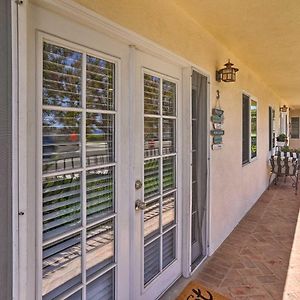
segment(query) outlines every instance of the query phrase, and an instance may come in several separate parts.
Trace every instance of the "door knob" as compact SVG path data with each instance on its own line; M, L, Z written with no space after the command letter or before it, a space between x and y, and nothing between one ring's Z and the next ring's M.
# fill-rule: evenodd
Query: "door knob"
M141 189L143 185L141 181L142 180L136 180L135 184L135 188L136 190Z
M147 204L139 199L137 201L136 199L135 205L135 209L136 211L141 210L145 210L147 205L145 205Z

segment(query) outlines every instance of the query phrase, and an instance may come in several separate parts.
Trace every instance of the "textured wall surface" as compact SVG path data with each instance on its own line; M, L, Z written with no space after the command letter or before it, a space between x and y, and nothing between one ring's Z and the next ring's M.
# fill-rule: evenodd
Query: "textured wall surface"
M279 96L283 98L290 104L299 105L299 100L297 96L300 92L299 75L300 62L298 56L300 49L300 42L298 38L300 34L300 2L296 0L283 1L279 0L266 1L256 0L249 1L245 0L232 0L228 1L220 0L166 0L162 1L132 0L105 1L100 0L76 0L76 1L129 27L144 32L148 31L150 36L157 38L162 38L166 27L170 34L174 28L184 40L191 38L191 41L202 37L190 28L191 24L201 24L219 40L226 45L251 68L257 71L260 75L276 92ZM150 20L150 26L135 26L144 24ZM177 19L172 23L174 12L177 13ZM189 52L189 47L185 47L184 52ZM159 28L159 33L154 32Z
M215 105L215 97L216 89L220 90L222 107L225 111L225 127L224 146L223 150L212 152L211 167L211 254L217 248L233 229L266 188L268 179L267 163L269 154L268 149L268 107L272 105L278 113L281 99L264 83L263 79L247 67L247 63L241 60L228 50L226 46L217 40L187 13L173 1L147 1L133 0L129 1L75 0L79 3L109 19L147 38L185 58L207 71L211 76L211 105ZM249 164L242 167L242 91L246 91L258 99L258 155L256 160ZM229 57L240 70L237 74L237 83L219 83L214 80L216 67L220 68Z
M11 214L11 130L11 54L10 17L10 1L0 1L0 86L0 242L0 299L11 299L12 275L12 247Z

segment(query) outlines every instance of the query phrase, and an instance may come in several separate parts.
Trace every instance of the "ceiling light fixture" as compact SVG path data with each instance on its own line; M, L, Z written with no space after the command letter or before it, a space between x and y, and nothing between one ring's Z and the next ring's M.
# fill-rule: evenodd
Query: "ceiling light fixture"
M287 112L288 108L286 105L284 105L280 107L280 112Z

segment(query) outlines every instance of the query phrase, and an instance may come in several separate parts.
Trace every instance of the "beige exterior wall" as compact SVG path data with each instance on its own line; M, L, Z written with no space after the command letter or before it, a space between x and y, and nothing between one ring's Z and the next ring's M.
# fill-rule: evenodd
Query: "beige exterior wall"
M211 153L211 189L210 193L211 217L211 237L210 252L213 253L238 223L244 215L251 207L266 188L268 180L268 170L267 165L269 153L268 120L268 106L274 107L278 118L279 112L280 100L245 63L241 61L223 45L213 37L171 0L158 1L134 0L129 1L111 0L75 0L79 3L107 18L151 40L173 52L187 59L211 75L211 107L215 102L215 93L218 88L221 94L221 105L225 112L225 125L224 148ZM246 91L258 99L258 156L256 160L242 168L242 91ZM222 67L229 57L239 70L236 83L219 83L215 81L215 69ZM255 45L249 45L249 51L255 50Z
M289 142L290 148L296 149L300 149L300 139L294 139L290 138L290 144ZM294 110L290 110L289 115L290 119L292 117L300 117L300 109L292 109Z

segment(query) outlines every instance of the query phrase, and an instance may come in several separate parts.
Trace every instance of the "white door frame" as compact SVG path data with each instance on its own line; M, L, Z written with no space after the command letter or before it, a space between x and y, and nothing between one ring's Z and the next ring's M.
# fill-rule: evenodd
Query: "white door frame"
M12 162L13 166L13 188L12 219L13 247L12 251L13 261L13 289L12 293L13 299L19 300L28 299L26 290L27 284L27 276L24 275L27 269L27 238L19 232L20 227L27 230L27 162L26 154L27 142L27 112L27 91L28 87L27 64L27 39L28 17L28 3L23 1L22 5L12 1L11 7L12 9L12 88L13 114L12 118L13 136L13 158ZM20 291L26 291L21 293Z
M130 72L131 76L135 76L135 90L134 101L132 101L133 108L131 122L131 127L134 131L136 143L134 143L131 153L135 156L132 162L134 166L133 176L130 183L134 186L135 180L139 179L143 182L144 173L142 173L144 160L144 142L143 138L144 134L143 129L144 120L143 90L143 84L144 72L155 75L159 75L162 78L169 79L177 83L177 133L178 139L176 140L177 166L176 176L177 178L177 207L176 216L178 224L177 231L177 245L179 245L176 250L178 260L181 260L182 254L181 240L182 234L182 181L182 140L182 92L181 67L173 64L170 64L143 52L134 49L135 71ZM131 197L132 212L131 219L133 223L133 244L132 259L134 271L132 286L139 286L133 293L132 299L155 299L166 290L159 291L162 286L167 287L180 276L182 272L169 283L167 278L171 277L171 268L174 274L175 269L171 266L169 271L165 270L159 277L144 288L143 258L141 254L143 251L141 237L143 236L141 215L141 211L136 212L134 209L136 199L143 199L142 189L135 191ZM178 268L182 269L181 262ZM169 73L166 76L166 69ZM141 249L137 252L133 250Z
M201 265L204 260L210 255L210 242L211 238L210 234L211 214L210 189L211 183L210 171L211 159L211 139L209 134L210 128L210 123L211 105L210 98L212 87L210 80L211 77L209 73L202 69L194 66L183 68L183 95L185 103L183 106L183 153L189 153L183 156L183 176L184 180L183 187L183 199L189 199L189 205L183 205L183 230L189 234L183 235L183 276L188 279ZM192 171L191 167L192 163L192 154L191 150L192 140L192 134L191 130L192 126L192 105L191 107L192 99L192 72L195 71L206 77L207 77L207 140L207 187L206 202L207 206L206 221L206 255L194 270L191 269L191 263L192 259L191 254L192 212Z

